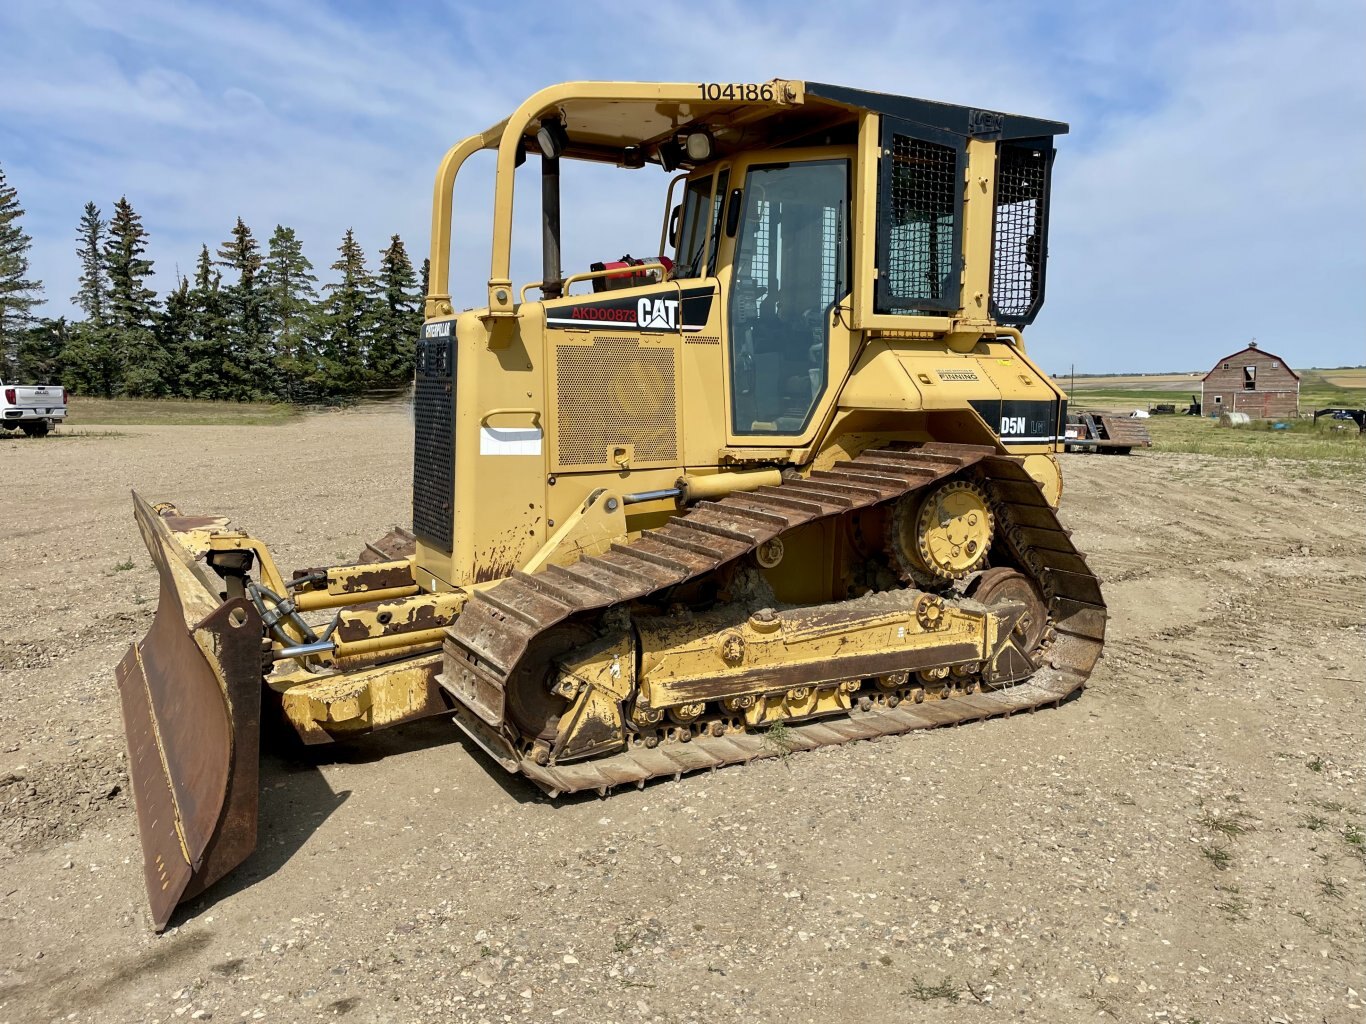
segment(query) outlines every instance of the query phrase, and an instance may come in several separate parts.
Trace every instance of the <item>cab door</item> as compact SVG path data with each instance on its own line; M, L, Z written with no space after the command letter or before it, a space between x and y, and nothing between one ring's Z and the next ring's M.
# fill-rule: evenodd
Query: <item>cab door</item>
M732 446L795 447L812 442L851 359L851 337L837 308L849 292L848 221L851 151L841 148L753 154L736 172L725 215L727 266L724 311L728 353L727 380L728 443ZM740 204L732 214L729 204Z

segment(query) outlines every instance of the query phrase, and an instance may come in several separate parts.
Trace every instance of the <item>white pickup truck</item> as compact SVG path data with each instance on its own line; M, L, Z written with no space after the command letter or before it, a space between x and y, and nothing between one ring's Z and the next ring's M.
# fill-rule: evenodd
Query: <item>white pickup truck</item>
M67 414L67 397L65 388L53 385L41 386L18 386L0 381L0 426L7 430L22 429L27 436L38 437L46 435L54 425L63 421Z

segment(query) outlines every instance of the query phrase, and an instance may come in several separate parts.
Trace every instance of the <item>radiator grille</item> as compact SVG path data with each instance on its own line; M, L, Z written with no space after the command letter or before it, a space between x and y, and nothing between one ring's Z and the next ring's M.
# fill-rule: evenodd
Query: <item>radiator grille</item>
M424 541L447 551L451 551L453 532L454 468L454 410L453 387L455 372L455 350L453 339L424 339L418 341L414 412L413 521L414 532Z
M586 467L610 464L609 448L627 444L634 447L634 464L677 461L676 353L673 347L642 346L640 338L629 336L593 337L591 346L557 345L558 435L558 460L561 467Z
M886 250L881 268L892 305L902 309L957 309L957 239L961 183L957 148L899 134L891 135L889 196Z
M994 318L1003 323L1027 323L1032 319L1041 300L1045 252L1048 169L1048 153L1044 149L1002 145L998 159L992 268L992 304Z

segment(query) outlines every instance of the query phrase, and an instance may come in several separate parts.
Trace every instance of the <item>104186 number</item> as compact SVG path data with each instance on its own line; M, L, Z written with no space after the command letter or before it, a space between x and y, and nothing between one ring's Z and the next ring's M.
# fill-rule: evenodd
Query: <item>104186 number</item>
M738 83L701 83L700 88L703 99L711 101L728 100L759 102L772 102L774 98L774 90L772 84Z

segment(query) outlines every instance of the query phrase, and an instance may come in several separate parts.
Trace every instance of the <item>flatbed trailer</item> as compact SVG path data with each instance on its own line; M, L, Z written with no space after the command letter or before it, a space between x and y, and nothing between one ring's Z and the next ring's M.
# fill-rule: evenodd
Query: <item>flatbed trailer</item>
M1064 447L1067 452L1081 451L1102 452L1113 454L1129 454L1133 448L1148 448L1152 446L1151 436L1141 419L1121 416L1089 413L1074 413L1069 415L1065 436Z

